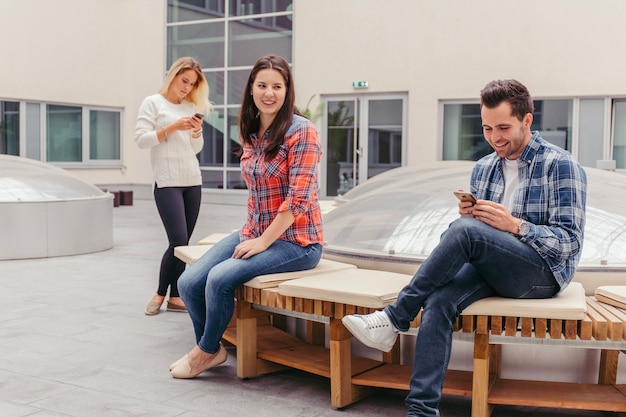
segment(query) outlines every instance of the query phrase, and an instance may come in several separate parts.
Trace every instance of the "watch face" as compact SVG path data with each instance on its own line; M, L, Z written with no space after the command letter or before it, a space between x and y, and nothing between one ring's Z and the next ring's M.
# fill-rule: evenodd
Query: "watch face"
M519 235L521 236L525 236L530 230L529 224L525 221L522 221L519 226Z

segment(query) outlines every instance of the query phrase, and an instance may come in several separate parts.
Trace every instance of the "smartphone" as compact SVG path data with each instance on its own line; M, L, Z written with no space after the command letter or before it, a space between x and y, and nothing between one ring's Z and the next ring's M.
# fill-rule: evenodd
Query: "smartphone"
M194 115L195 117L200 119L202 120L204 116L204 114L200 113L195 113Z
M466 202L468 201L473 203L471 204L476 204L476 198L471 193L467 192L454 191L454 195L462 202Z

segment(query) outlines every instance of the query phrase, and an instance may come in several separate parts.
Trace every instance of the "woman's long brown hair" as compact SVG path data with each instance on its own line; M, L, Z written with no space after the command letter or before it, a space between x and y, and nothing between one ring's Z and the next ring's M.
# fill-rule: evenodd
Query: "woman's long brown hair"
M251 94L254 81L258 72L264 69L273 69L280 72L284 80L287 90L284 103L269 128L269 135L268 142L263 151L266 160L270 160L275 157L283 140L286 133L291 125L294 114L302 115L295 106L295 97L294 84L291 70L286 60L280 56L274 55L267 55L257 60L250 73L243 96L239 120L239 128L241 140L245 144L251 144L250 138L252 134L257 132L260 127L260 120L258 116L259 112ZM243 151L240 147L236 152L239 157Z

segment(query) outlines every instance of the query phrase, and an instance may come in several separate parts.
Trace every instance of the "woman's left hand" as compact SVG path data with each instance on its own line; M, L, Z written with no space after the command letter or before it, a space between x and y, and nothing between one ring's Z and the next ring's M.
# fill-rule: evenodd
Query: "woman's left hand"
M262 252L266 250L268 246L263 242L262 238L256 238L254 239L250 239L242 242L236 246L232 256L234 258L248 259L254 255Z

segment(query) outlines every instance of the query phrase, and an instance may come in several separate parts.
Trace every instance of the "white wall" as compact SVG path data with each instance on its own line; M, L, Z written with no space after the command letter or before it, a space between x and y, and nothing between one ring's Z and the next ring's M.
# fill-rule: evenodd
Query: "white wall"
M396 0L389 2L374 0L294 0L294 66L298 105L304 106L312 94L353 94L352 81L365 79L370 83L366 93L408 92L409 165L439 159L440 114L439 99L476 99L481 88L490 80L500 78L517 78L527 85L535 98L551 98L581 96L626 96L626 58L619 47L626 36L626 2L619 0L530 0L523 2L444 0ZM133 137L136 112L142 99L158 89L164 76L166 45L165 38L166 0L1 0L0 5L0 26L4 35L2 64L0 68L0 100L35 100L67 104L111 106L123 109L123 169L76 169L71 171L83 179L96 184L149 184L151 180L148 152L137 149Z
M294 64L299 100L303 105L312 94L344 94L353 92L352 80L369 80L368 93L402 91L409 92L409 140L408 161L410 165L439 158L440 117L438 103L442 99L477 99L483 86L493 79L516 78L525 84L535 98L584 96L626 95L626 57L621 51L621 41L626 38L626 2L619 0L592 1L588 0L530 0L521 2L445 0L439 1L413 0L395 0L391 3L372 0L295 0L295 45Z
M84 169L72 170L74 174L91 183L149 183L151 176L148 153L137 148L133 137L137 108L144 97L157 91L163 79L165 56L165 0L29 0L11 1L3 0L0 4L0 27L3 33L2 62L0 66L0 100L27 100L53 102L65 104L108 106L123 110L123 137L122 156L126 169Z

